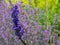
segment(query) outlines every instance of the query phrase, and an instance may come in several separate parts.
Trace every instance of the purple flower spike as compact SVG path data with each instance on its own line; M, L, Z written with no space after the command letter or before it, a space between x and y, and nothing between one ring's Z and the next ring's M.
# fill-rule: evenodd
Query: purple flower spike
M12 20L14 24L13 28L15 32L15 35L19 37L18 38L22 41L22 43L25 45L27 44L22 40L22 38L24 32L20 23L19 22L18 18L19 10L17 10L18 8L16 4L13 8L14 8L11 16L13 20Z

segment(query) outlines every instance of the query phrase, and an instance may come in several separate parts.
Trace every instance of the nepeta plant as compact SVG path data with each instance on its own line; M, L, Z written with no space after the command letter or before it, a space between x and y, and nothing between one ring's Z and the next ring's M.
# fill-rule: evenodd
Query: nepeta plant
M0 35L3 35L1 37L5 40L6 43L6 45L14 45L14 44L17 44L17 45L19 44L19 45L22 45L22 43L25 45L55 45L56 44L56 45L60 45L60 41L58 40L58 32L56 31L57 29L59 27L57 26L58 25L58 19L57 19L58 18L57 15L55 15L55 19L54 19L54 25L53 24L54 28L52 27L52 25L50 25L46 27L46 24L45 24L46 23L45 20L46 20L46 15L45 15L45 11L42 12L38 8L35 9L35 8L34 9L32 7L29 6L30 7L26 6L25 7L24 6L22 7L22 4L18 4L14 6L12 4L10 6L12 5L13 8L12 7L10 12L7 11L8 10L7 7L4 7L4 5L1 4L0 2L0 26L1 28L0 28L0 31L1 32ZM10 15L13 23L11 24L9 19L10 19ZM18 40L14 36L12 33L15 33L15 36L17 36L18 37ZM11 40L13 40L13 41L10 41L10 38L12 38L13 37L13 39L11 39ZM51 28L53 28L54 30L53 32ZM3 42L0 40L1 43ZM13 42L17 41L16 43ZM13 27L13 30L12 30L12 27ZM10 30L12 33L10 33ZM14 41L14 38L15 38L15 41ZM7 10L4 9L6 8ZM38 24L38 22L40 23ZM9 13L12 12L12 13ZM5 12L7 12L5 13ZM13 30L15 30L13 31ZM28 35L26 36L26 35ZM27 36L29 36L27 37ZM26 40L24 41L24 40ZM23 42L21 43L21 42ZM19 43L17 44L17 43ZM27 44L27 43L29 43ZM4 4L4 3L3 3ZM27 7L28 7L28 8ZM10 10L10 9L9 10ZM7 13L7 14L6 14ZM11 14L11 15L10 14ZM32 18L31 18L32 17ZM31 19L30 19L31 18ZM3 20L2 20L3 19ZM2 32L1 31L2 31ZM9 40L8 40L9 39ZM21 42L20 42L21 41ZM26 42L26 43L25 43ZM14 43L14 44L13 43ZM39 43L39 44L38 44Z

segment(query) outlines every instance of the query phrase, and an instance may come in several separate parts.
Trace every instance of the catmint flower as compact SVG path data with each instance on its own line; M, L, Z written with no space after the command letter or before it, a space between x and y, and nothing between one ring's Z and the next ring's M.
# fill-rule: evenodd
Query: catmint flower
M30 14L33 15L34 15L34 11L31 7L30 9Z
M57 45L58 41L58 30L54 30L54 34L52 38L53 38L53 43Z
M46 31L45 29L42 35L42 43L46 45L47 45L51 35L51 26L48 26Z

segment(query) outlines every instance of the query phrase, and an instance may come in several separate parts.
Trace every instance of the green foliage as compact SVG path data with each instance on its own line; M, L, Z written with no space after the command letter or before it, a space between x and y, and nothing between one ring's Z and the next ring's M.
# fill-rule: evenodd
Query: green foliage
M14 38L12 37L8 39L10 40L8 41L13 42L14 40Z

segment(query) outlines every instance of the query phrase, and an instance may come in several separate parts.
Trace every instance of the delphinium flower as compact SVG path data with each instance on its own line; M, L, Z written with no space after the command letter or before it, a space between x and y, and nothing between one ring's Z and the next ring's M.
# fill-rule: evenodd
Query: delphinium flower
M26 45L26 43L22 40L22 36L24 32L22 27L18 19L19 10L18 9L17 5L16 5L11 9L15 8L14 9L11 16L12 18L12 20L14 24L13 28L15 31L16 36L18 36L18 37L22 42L24 45Z

